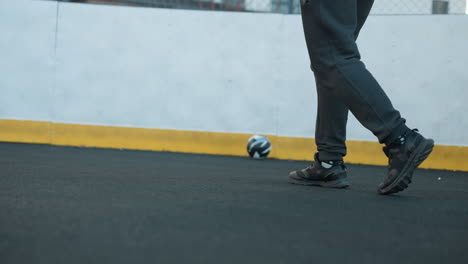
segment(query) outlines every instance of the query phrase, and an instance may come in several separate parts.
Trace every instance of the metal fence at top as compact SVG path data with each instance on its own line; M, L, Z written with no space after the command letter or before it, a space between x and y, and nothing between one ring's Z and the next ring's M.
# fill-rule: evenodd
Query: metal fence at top
M257 12L292 14L300 14L300 0L57 0L63 2L75 2L88 3L109 4L152 7L165 8L191 9L206 10L234 11ZM404 15L445 14L468 14L467 6L468 0L376 0L373 8L371 14L378 15Z
M467 0L375 0L373 8L371 12L372 14L383 15L409 15L440 14L467 14L466 6L468 2Z

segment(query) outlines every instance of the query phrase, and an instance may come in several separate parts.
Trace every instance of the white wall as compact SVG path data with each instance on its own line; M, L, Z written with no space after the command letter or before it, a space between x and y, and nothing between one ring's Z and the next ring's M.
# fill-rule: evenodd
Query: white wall
M0 117L6 119L49 120L59 122L205 131L275 134L285 136L314 137L316 97L299 15L289 15L194 11L123 7L20 0L0 3ZM438 144L468 145L468 107L466 103L468 78L468 30L468 16L372 16L363 31L359 42L364 60L408 122L411 127L418 127L424 134L435 138ZM372 134L360 126L356 120L351 119L348 126L350 139L375 140ZM58 31L55 39L56 21Z
M56 20L56 4L51 2L15 0L16 1L0 1L0 118L29 118L43 120L49 119L52 111L51 106L51 93L54 86L54 43Z

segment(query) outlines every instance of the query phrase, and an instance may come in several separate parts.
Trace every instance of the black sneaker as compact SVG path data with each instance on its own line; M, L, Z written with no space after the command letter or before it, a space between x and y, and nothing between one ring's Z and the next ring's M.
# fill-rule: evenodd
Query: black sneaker
M316 153L314 157L315 161L312 165L304 169L298 171L294 171L289 173L289 182L293 184L309 185L325 187L334 188L345 188L349 186L349 183L347 179L347 173L346 168L342 161L329 161L327 162L318 160L318 153Z
M384 147L383 150L386 155L389 159L388 172L383 182L379 185L378 192L381 194L390 194L402 191L407 188L412 181L412 176L414 171L429 155L432 151L435 142L431 139L426 139L421 135L419 134L417 128L408 132L397 140L397 143Z

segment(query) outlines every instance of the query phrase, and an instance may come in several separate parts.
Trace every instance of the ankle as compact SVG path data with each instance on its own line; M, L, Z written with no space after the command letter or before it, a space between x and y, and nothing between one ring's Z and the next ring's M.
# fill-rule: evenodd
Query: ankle
M410 134L419 131L416 129L412 129L414 130L408 129L407 129L392 141L386 144L386 146L390 148L395 147L401 146L405 144Z
M324 159L323 160L320 154L321 153L317 153L315 158L317 162L321 165L320 166L327 169L340 164L341 165L343 165L344 162L343 161L342 156L335 156L337 155L331 156L326 156L328 155L324 156L328 158Z

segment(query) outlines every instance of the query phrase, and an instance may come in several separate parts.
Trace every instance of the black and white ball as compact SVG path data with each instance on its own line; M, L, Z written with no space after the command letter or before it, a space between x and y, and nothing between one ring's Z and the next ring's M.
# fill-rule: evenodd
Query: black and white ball
M266 158L270 152L272 148L270 141L264 136L259 135L255 135L250 138L249 139L247 143L247 151L251 157L255 159L259 159Z

